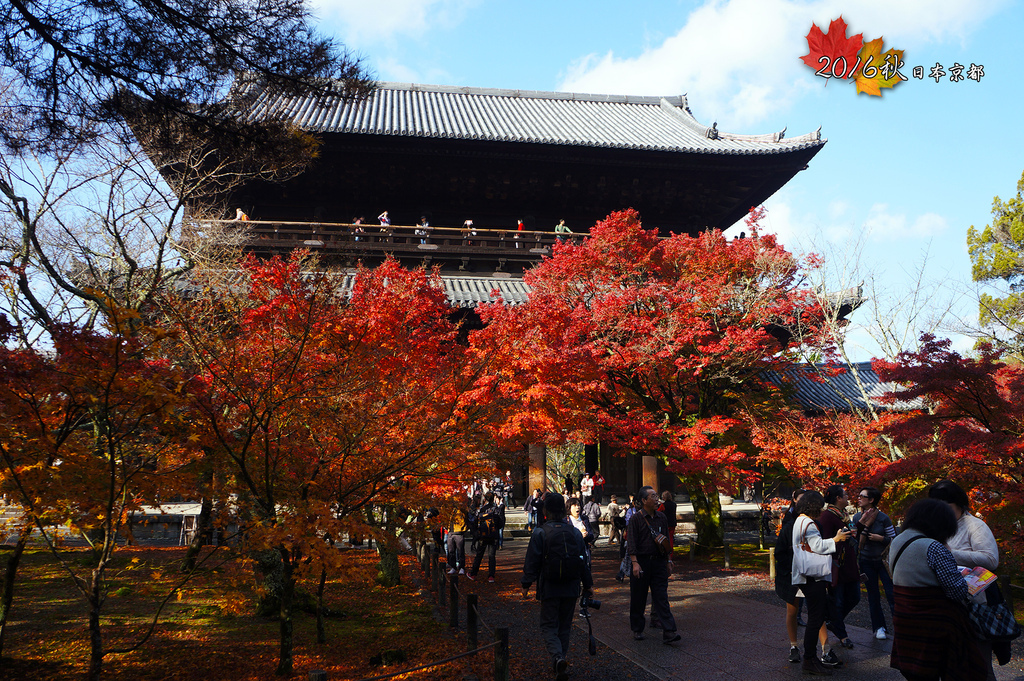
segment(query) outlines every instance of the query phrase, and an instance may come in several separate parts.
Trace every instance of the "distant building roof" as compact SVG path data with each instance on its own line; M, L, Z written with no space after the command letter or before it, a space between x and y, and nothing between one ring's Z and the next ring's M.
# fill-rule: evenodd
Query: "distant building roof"
M685 95L670 97L641 97L439 86L382 82L368 99L360 101L314 96L284 96L269 90L256 93L249 116L281 115L302 129L325 133L348 133L498 141L728 155L770 155L823 146L819 130L786 140L783 131L765 135L737 135L719 132L716 125L704 126L691 115Z
M811 413L834 412L851 412L851 404L858 409L866 409L868 405L864 398L865 392L872 408L883 410L908 411L926 408L925 402L919 398L887 404L881 401L881 397L890 392L899 390L899 384L883 382L873 370L869 361L846 366L839 366L842 372L822 378L818 370L829 370L828 365L798 365L786 373L785 384L794 388L794 397L804 410ZM777 373L768 377L777 384L783 383ZM857 383L854 373L856 370L864 389L863 394Z
M442 274L442 281L449 304L453 307L462 308L474 308L481 303L495 302L499 299L491 294L496 291L502 300L509 305L518 305L526 302L531 289L521 278L499 278L488 276L466 276ZM339 288L346 294L351 290L356 274L344 274Z
M441 278L449 304L456 308L474 308L481 303L496 302L499 298L509 305L518 305L527 302L531 289L521 278L485 276L442 274ZM203 287L187 278L177 280L173 285L176 291L185 295L198 296L202 295ZM353 271L341 275L338 281L338 291L346 297L350 295L356 276ZM224 284L235 287L241 280L241 274L237 271L225 272ZM497 292L497 296L493 296L491 292Z

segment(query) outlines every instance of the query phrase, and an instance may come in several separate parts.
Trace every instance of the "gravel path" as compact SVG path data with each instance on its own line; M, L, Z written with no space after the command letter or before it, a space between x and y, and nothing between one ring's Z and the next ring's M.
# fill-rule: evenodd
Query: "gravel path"
M482 619L490 627L508 627L510 632L511 674L512 681L529 681L552 678L550 659L545 651L538 627L539 605L532 589L529 600L523 601L519 582L527 539L506 540L505 548L498 552L496 584L486 583L486 569L481 572L482 579L470 582L464 577L459 580L461 592L478 594ZM774 594L774 585L766 573L744 572L699 563L693 564L684 559L678 562L673 580L696 582L704 593L728 593L778 608L778 633L784 637L784 603ZM590 681L618 681L624 679L652 681L657 678L611 648L599 643L596 657L587 655L588 640L585 621L576 619L569 656L572 679ZM613 574L618 561L617 547L606 546L603 540L594 553L594 568L603 575L602 581L608 582L606 573ZM1022 671L1024 656L1024 638L1014 641L1014 659L997 673L1000 678L1024 679L1010 670ZM862 593L862 599L847 618L847 625L870 630L870 620L866 596ZM491 641L491 634L482 626L480 633L481 642ZM888 608L883 599L883 606L890 624Z

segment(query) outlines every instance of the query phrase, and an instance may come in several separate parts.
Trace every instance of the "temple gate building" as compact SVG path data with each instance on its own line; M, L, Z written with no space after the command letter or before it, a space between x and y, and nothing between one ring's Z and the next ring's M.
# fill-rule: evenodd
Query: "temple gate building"
M279 183L255 181L234 192L229 203L247 212L252 236L246 250L266 256L305 247L318 253L325 264L347 267L377 264L390 254L406 266L439 266L451 304L470 311L496 288L511 305L524 301L529 291L520 276L550 252L555 226L562 219L577 238L584 238L588 227L617 209L636 208L646 226L665 234L728 228L766 200L808 164L825 143L818 131L790 138L781 133L737 136L697 122L685 96L639 97L380 83L366 101L309 97L286 97L269 90L253 91L255 102L245 114L252 120L278 116L321 139L320 155L310 168L298 177ZM659 477L661 466L654 457L614 456L594 445L587 447L586 469L600 468L608 480L606 493L637 489L642 482L674 489L674 476ZM528 488L544 486L544 447L532 447ZM391 225L380 226L376 217L387 210Z

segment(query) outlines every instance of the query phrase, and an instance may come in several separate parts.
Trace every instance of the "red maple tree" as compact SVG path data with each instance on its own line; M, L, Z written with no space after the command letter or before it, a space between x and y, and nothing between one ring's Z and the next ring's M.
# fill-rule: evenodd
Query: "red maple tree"
M973 508L984 515L1005 548L1019 559L1024 555L1024 540L1018 527L1024 508L1024 367L1002 361L1002 351L987 344L979 345L977 357L965 357L952 350L950 341L926 334L922 337L919 351L901 353L894 361L874 360L874 369L883 380L896 382L905 387L887 397L892 401L924 398L926 409L890 413L880 426L902 446L906 456L887 467L881 474L883 479L906 496L919 494L926 485L943 478L952 479L969 491Z
M779 389L765 378L767 371L785 368L793 360L791 328L802 324L806 343L813 337L814 304L798 285L799 262L770 236L759 235L752 215L750 237L730 240L717 231L660 238L655 230L644 230L636 210L613 213L593 227L584 243L556 245L553 255L525 276L533 291L528 302L520 307L486 306L481 311L491 325L482 332L507 347L502 388L521 395L521 409L505 425L506 435L527 434L542 441L571 436L588 441L599 438L623 450L659 456L684 481L694 505L700 545L721 545L719 490L752 477L743 412L774 411L782 406Z
M167 310L182 334L181 361L194 365L205 389L193 404L198 434L221 477L220 495L238 498L237 514L247 553L259 561L265 573L280 573L278 600L281 642L278 674L288 674L292 667L292 607L295 585L302 570L324 571L340 563L331 540L354 534L374 534L382 551L382 572L397 571L397 530L403 520L397 508L423 508L430 494L469 480L490 465L482 435L488 412L487 386L478 383L481 372L467 346L456 342L458 330L437 277L423 270L407 271L391 260L372 270L360 270L348 289L343 278L316 271L315 263L298 251L287 260L246 258L242 263L242 280L204 287L203 299L168 301Z

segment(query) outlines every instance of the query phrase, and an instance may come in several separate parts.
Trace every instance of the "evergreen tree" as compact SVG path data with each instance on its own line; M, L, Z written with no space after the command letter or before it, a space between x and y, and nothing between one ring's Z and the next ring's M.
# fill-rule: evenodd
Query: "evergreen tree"
M979 321L995 344L1018 358L1024 358L1024 173L1017 184L1017 195L1005 202L997 196L993 199L992 222L980 231L972 225L967 232L967 242L972 263L972 276L974 281L995 284L1004 290L1004 296L982 293L979 302Z

